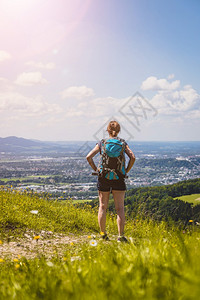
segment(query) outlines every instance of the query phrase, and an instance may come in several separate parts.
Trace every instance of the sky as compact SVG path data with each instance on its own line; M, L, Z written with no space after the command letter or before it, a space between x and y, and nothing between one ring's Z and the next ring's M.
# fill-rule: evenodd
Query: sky
M200 54L200 0L170 0L166 1L154 0L14 0L0 0L0 137L15 136L33 139L53 141L82 140L94 140L104 135L106 126L110 120L115 119L121 124L121 136L129 140L144 141L200 141L200 87L199 82Z

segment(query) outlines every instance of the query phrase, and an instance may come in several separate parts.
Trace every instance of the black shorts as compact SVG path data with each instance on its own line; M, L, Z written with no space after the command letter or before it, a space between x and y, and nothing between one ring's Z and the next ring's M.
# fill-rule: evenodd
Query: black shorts
M103 176L99 176L98 178L97 187L99 191L106 192L110 191L115 190L125 191L126 190L126 186L124 178L121 178L117 180L110 180L106 178Z

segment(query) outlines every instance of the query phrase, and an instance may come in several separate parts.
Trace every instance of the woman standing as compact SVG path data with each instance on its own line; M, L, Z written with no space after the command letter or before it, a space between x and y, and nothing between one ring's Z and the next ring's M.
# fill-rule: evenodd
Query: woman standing
M125 214L124 211L124 200L126 188L125 179L126 174L130 171L135 161L135 157L133 153L125 141L117 137L120 131L120 124L116 121L111 121L108 125L107 129L109 136L109 138L100 142L91 150L87 156L88 163L89 163L93 170L99 174L98 179L97 188L98 186L99 202L98 221L103 239L108 240L108 237L106 231L106 212L108 205L110 193L112 192L114 200L116 212L117 212L118 240L120 242L128 242L124 235ZM97 168L93 160L93 158L99 151L101 155L101 167ZM127 166L125 169L125 153L129 156L129 161ZM117 150L115 149L120 149L120 154L118 157Z

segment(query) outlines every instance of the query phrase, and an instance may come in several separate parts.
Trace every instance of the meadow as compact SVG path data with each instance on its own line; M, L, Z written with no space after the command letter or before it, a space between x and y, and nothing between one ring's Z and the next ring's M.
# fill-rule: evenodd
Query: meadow
M193 194L189 195L185 195L180 197L176 197L176 199L179 199L186 202L193 203L195 205L196 205L200 204L200 194Z
M117 242L116 215L107 215L107 230L111 241L102 241L100 237L97 220L97 207L91 209L90 204L85 204L84 208L75 205L69 200L63 204L58 201L51 201L46 198L42 199L36 194L17 192L11 189L1 189L0 197L0 299L102 299L172 299L176 300L199 299L200 291L200 234L199 228L191 219L184 229L173 224L168 224L164 222L156 222L151 219L145 219L139 215L133 220L127 220L125 233L130 243L126 244ZM45 248L48 243L48 252Z
M50 176L46 175L29 175L31 176L21 177L16 177L4 178L0 178L0 180L6 183L10 181L19 181L17 180L23 181L32 179L41 178L47 178ZM51 175L51 177L54 177L54 175Z

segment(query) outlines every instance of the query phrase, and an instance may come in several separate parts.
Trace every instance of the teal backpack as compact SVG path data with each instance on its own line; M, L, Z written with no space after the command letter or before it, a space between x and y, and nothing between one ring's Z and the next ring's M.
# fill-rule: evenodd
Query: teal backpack
M126 142L122 139L116 137L116 138L103 139L99 144L101 157L100 158L99 170L100 175L104 175L106 179L113 180L117 180L121 177L125 177L126 176L125 165L125 152Z

